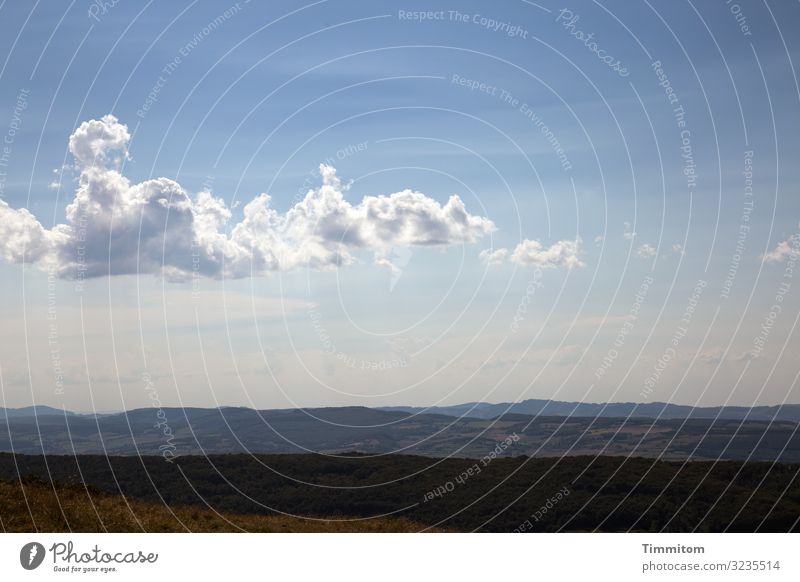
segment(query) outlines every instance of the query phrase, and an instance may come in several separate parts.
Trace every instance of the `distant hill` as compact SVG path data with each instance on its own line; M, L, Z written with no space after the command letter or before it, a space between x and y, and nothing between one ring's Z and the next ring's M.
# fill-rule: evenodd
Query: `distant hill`
M569 402L535 399L530 399L519 402L492 404L476 402L457 405L425 408L421 407L383 407L382 410L398 412L440 414L451 416L490 419L509 413L531 415L582 417L621 418L705 419L750 420L780 420L800 422L800 404L789 404L781 406L764 406L746 407L736 406L714 407L697 407L659 402L647 403L595 403Z
M163 455L169 457L198 454L250 453L339 453L352 451L375 455L401 453L440 457L482 457L493 452L501 442L516 437L496 454L503 456L625 455L672 459L727 459L800 462L800 432L796 421L761 418L767 413L761 410L738 418L706 418L707 411L689 408L683 418L637 416L608 416L608 409L594 416L565 415L560 403L554 403L552 416L520 413L516 405L505 415L500 405L480 405L481 416L454 416L453 407L426 411L351 407L259 411L247 408L148 408L107 415L49 414L0 416L0 451L34 454L62 454Z
M47 416L55 415L59 416L72 415L75 413L47 406L39 405L19 408L4 408L0 407L0 421L9 418Z
M800 404L749 407L736 406L700 407L660 402L644 403L597 403L573 402L538 399L528 399L518 402L495 403L473 402L448 406L415 407L409 406L378 407L374 408L358 407L335 407L311 409L278 409L257 411L244 407L220 407L224 411L249 411L267 415L290 415L296 413L318 415L329 416L334 423L337 416L349 422L354 411L365 421L368 410L403 413L410 415L425 414L472 418L490 419L509 414L598 418L633 418L754 420L765 421L776 420L800 422ZM79 413L40 405L17 408L0 408L0 420L6 418L51 415L75 415ZM80 416L109 416L122 413L81 413ZM210 411L218 409L196 408L188 407L187 411ZM374 416L373 422L384 422L386 417Z

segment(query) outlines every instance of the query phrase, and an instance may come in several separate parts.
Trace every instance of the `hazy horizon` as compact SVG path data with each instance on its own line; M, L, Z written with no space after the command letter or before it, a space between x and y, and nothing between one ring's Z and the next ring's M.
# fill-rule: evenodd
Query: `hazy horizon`
M212 410L218 408L242 408L259 411L276 410L296 410L334 408L345 408L349 406L382 409L413 408L430 409L458 407L473 405L484 405L495 406L509 404L515 404L529 400L537 400L545 402L562 402L566 404L579 404L599 406L606 405L669 405L681 407L706 408L756 408L760 407L779 408L786 406L800 406L799 402L789 402L770 404L761 404L750 406L743 406L731 404L707 404L700 406L678 402L672 402L654 401L650 402L618 401L597 402L591 401L564 401L531 398L510 402L499 402L478 401L435 404L393 404L377 406L356 405L328 406L311 406L280 408L254 408L249 406L233 404L220 404L216 406L198 406L187 403L180 405L171 405L158 402L152 402L147 405L124 409L93 410L89 409L81 410L55 406L44 403L40 403L11 407L0 407L0 409L17 410L38 407L45 407L82 415L101 414L120 414L132 411L153 408L195 408Z

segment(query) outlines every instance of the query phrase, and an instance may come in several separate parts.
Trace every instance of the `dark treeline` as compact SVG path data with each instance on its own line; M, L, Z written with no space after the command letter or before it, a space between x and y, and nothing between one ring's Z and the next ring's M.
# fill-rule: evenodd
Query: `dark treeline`
M434 459L417 456L390 455L375 457L359 455L246 455L184 456L167 463L162 457L35 456L0 454L0 479L53 481L75 485L83 482L98 490L174 506L210 507L225 512L268 515L279 511L302 516L361 517L394 514L424 525L464 531L671 531L675 532L698 531L774 532L797 531L800 517L799 464L726 462L667 462L641 458L603 457L456 459Z

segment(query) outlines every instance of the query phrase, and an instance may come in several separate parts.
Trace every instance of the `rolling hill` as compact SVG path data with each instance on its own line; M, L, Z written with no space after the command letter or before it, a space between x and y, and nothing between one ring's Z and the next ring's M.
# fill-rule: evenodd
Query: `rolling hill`
M490 418L468 417L355 407L273 410L258 411L246 408L193 408L137 409L123 413L100 415L57 414L0 416L0 451L34 454L188 455L248 452L266 454L358 452L375 455L401 453L440 457L482 457L494 449L498 443L513 435L514 443L502 451L503 456L625 455L677 459L714 459L800 462L800 435L796 421L788 420L725 418L705 418L692 414L682 418L583 416L552 416L509 413Z

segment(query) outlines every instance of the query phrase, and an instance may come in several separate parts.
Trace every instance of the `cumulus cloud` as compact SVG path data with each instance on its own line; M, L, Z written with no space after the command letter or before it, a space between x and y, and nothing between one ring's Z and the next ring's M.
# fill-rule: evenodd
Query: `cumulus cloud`
M231 225L232 212L223 200L203 191L192 198L179 183L164 177L133 184L121 172L121 163L128 158L129 133L127 127L110 114L101 119L83 122L70 137L69 148L80 176L75 196L66 209L67 222L46 230L27 209L13 209L0 200L0 255L7 261L34 264L68 278L134 273L157 273L171 279L186 279L196 274L211 277L241 277L295 269L331 269L354 262L357 251L372 251L377 265L388 266L391 250L400 247L441 247L461 243L473 243L496 228L488 218L471 215L460 198L452 195L444 205L419 192L407 189L390 195L366 196L356 205L344 198L345 189L332 166L320 165L322 184L283 214L272 208L270 195L262 194L244 206L242 220Z
M79 168L94 166L118 165L120 160L128 156L127 148L130 138L127 126L118 122L117 118L109 114L98 120L91 120L80 125L69 138L69 149Z
M784 262L791 257L799 252L798 248L800 245L800 235L796 235L786 240L781 242L771 251L762 256L764 262L771 263L780 263Z
M508 249L504 248L498 249L488 249L480 252L479 257L482 261L488 265L495 265L504 263L508 257L509 253Z
M546 248L538 241L525 239L516 247L511 255L510 260L521 265L533 265L542 268L564 267L569 268L586 266L579 258L580 251L579 240L562 240Z
M636 255L638 258L645 259L650 258L656 255L656 249L652 244L646 243L639 247L636 251Z
M585 263L580 260L581 249L580 244L580 239L559 241L548 247L544 247L538 240L523 239L512 251L504 248L493 250L485 250L480 253L480 258L488 264L500 264L508 261L523 266L534 266L540 268L552 268L563 267L567 268L584 267Z

